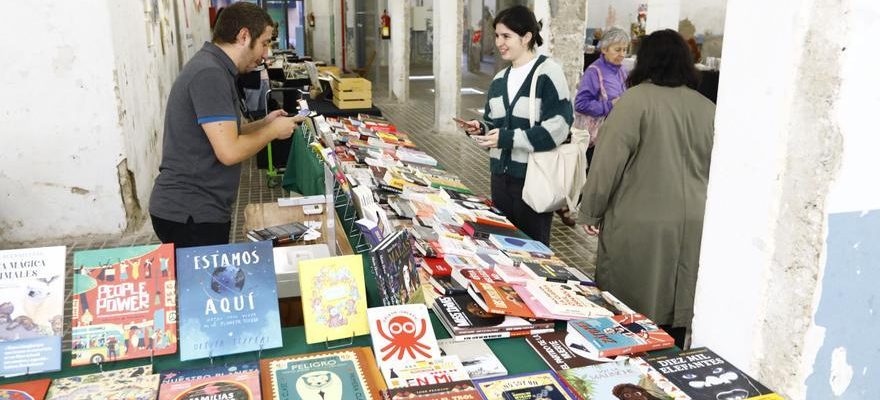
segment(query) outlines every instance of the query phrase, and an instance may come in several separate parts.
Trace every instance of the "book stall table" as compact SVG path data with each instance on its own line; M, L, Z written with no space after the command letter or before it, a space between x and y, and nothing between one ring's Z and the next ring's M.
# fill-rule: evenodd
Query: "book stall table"
M302 244L306 245L327 244L330 255L345 254L355 255L352 262L348 262L350 272L354 270L358 276L362 265L363 271L363 278L358 278L357 291L361 295L344 298L344 301L355 302L361 302L360 307L364 307L362 302L366 301L366 314L385 312L373 307L380 307L389 302L396 304L406 302L399 299L394 299L394 290L386 286L387 277L385 272L390 271L387 267L389 263L384 256L379 256L375 269L373 263L375 255L371 254L371 250L375 253L377 249L381 250L382 246L371 241L365 236L371 232L363 228L362 221L358 220L359 210L363 204L364 199L348 186L349 182L341 172L341 168L337 160L330 158L327 154L335 154L335 146L329 149L321 147L316 141L318 135L323 136L326 144L329 135L325 129L318 133L312 119L308 119L300 128L295 137L295 145L290 157L287 171L292 174L289 180L285 175L285 186L295 189L305 198L281 198L278 203L251 204L246 207L244 230L246 234L253 230L294 222L312 221L321 223L321 238L308 242L292 242L297 245ZM391 353L385 351L389 346L382 347L385 357L381 360L387 360L398 347L401 358L403 354L403 347L400 343L400 335L396 341L382 332L381 326L378 327L378 335L373 329L378 323L374 324L371 315L370 329L372 336L368 334L362 334L358 336L348 335L354 330L348 330L351 325L345 325L341 335L331 336L327 328L334 325L315 322L314 314L324 312L310 308L303 310L303 302L313 304L314 300L323 298L326 288L334 286L318 286L314 283L309 283L316 286L303 286L303 292L306 296L306 300L288 300L284 298L279 299L280 315L290 314L301 321L303 312L312 313L308 334L305 325L287 326L282 322L280 329L280 343L278 339L278 331L279 327L275 326L275 320L271 318L258 318L247 322L261 323L272 328L275 332L272 337L275 348L265 349L260 344L260 350L253 351L254 347L244 346L240 343L226 344L226 347L222 353L213 352L213 357L205 354L197 354L192 351L200 350L204 353L206 349L198 349L200 341L192 340L188 350L190 355L180 350L184 343L178 344L179 353L156 356L156 355L145 357L100 364L89 364L71 368L72 353L70 343L62 347L61 358L61 370L54 372L26 375L2 379L2 384L29 381L46 378L53 379L88 374L106 371L113 371L128 368L149 366L154 373L169 371L232 365L251 365L263 360L279 357L302 355L336 349L349 349L353 347L371 347L377 343L390 343L397 347L392 348ZM218 267L209 274L194 275L195 271L207 269L203 264L213 255L216 264L217 252L211 253L207 250L200 250L212 255L201 255L196 248L181 249L183 255L176 256L178 262L177 289L178 296L185 291L190 293L195 292L202 293L207 286L216 291L215 285L222 289L233 287L245 287L246 281L252 283L258 278L252 277L245 279L240 269L236 272L228 272L236 269L222 269ZM548 357L547 347L540 341L542 337L533 336L538 339L530 339L532 344L523 336L507 337L485 340L485 344L492 352L497 359L504 367L508 376L533 373L556 369L548 365L555 356ZM415 321L419 321L423 335L425 332L426 320L430 320L430 325L437 339L446 339L452 337L452 330L456 331L456 340L462 338L461 326L449 325L450 313L457 313L446 306L450 301L459 301L453 296L440 298L436 303L435 312L429 312L424 306L418 305L423 311L419 320L413 319L411 323L415 326ZM230 246L239 246L245 249L229 254L240 254L242 260L251 253L247 246L260 247L259 259L272 261L271 255L276 251L287 247L271 247L267 240L253 243L237 243ZM478 230L479 222L470 221L462 224L461 232L469 232L469 236L476 238L485 235L489 237L486 242L501 248L502 242L496 241L495 233L490 234L483 230ZM310 200L320 202L324 208L323 213L307 215L299 203L308 202L309 196L319 196ZM556 334L568 332L570 339L571 326L563 320L559 320L554 324L544 321L541 328L546 332L552 327ZM274 271L271 266L260 273L260 282L271 282L278 279L278 268L276 263ZM409 243L409 236L410 230L405 229L388 234L388 239L400 238L400 243ZM678 349L673 347L650 352L650 356L678 356ZM244 333L237 327L232 329L221 324L219 329L226 329L220 333L224 338L227 332L231 336L238 338ZM626 315L616 315L609 318L628 318L633 316L632 311L625 307L621 307L611 301L606 300L612 305ZM250 295L262 293L266 294L269 287L264 285L248 287ZM419 267L405 270L397 269L398 275L386 274L402 279ZM313 269L303 266L305 281L314 282L308 278L309 274L317 274ZM484 281L478 281L468 278L475 282L474 286L480 290L484 287L492 287L493 283L483 285ZM275 291L261 304L268 304L274 307ZM188 322L191 327L196 323L190 322L199 318L181 318L175 315L175 322L179 319L184 322ZM575 329L581 329L585 321L592 322L593 318L572 323ZM560 285L577 286L584 281L582 280L577 283L569 283L564 279L556 283ZM341 293L352 293L347 290L353 286L344 286L343 290L335 289L337 299ZM179 310L187 310L192 313L191 303L187 302L182 308L178 301ZM186 265L191 271L187 272L189 276L180 274L180 266ZM550 286L555 285L540 280L534 287ZM450 182L443 180L438 180L442 185L443 190L449 188ZM276 288L273 284L270 289L277 290L278 297L282 297L282 286ZM514 335L518 335L530 329L515 331L502 331ZM583 285L579 288L569 289L582 293L586 293ZM408 300L416 298L415 292L407 292ZM532 283L522 283L532 281L520 281L522 286L532 287ZM378 347L373 347L378 359L379 349L383 344L379 344ZM522 261L522 269L527 269L528 261ZM472 270L466 268L453 271L459 273ZM235 350L252 350L247 352L234 354ZM362 315L358 310L348 316L353 319L352 315ZM221 264L229 268L234 268L236 264ZM644 330L635 332L648 332L646 325L640 325ZM263 398L271 398L270 393L263 393ZM649 334L653 335L658 330L655 326ZM659 348L643 346L641 350ZM420 249L419 254L432 254ZM442 225L426 225L436 227L443 230ZM424 287L416 284L417 290L421 291ZM272 237L273 241L282 234L277 234ZM620 324L630 324L634 321L620 322ZM600 331L611 335L617 332ZM327 337L336 340L326 341L322 339ZM354 264L360 256L361 264ZM289 233L284 233L284 237L294 236ZM187 299L195 299L196 297L181 296ZM184 337L184 331L181 327L180 336ZM173 285L165 287L169 290L174 289ZM481 295L485 299L490 299L491 296ZM411 228L414 233L417 227L426 228L419 226ZM506 266L511 264L503 264L499 261L498 265ZM486 327L475 324L470 327ZM418 348L406 343L406 347ZM627 354L624 350L615 354ZM537 348L545 349L539 354ZM416 282L415 277L407 282ZM456 310L464 311L464 307L460 307ZM403 307L417 307L414 305L407 305ZM126 337L125 345L128 349L128 342ZM358 288L361 284L365 285L363 289ZM671 338L666 343L667 347L671 342ZM352 176L356 176L356 171L352 171ZM395 243L385 243L390 247ZM112 277L109 282L117 282ZM420 176L415 176L410 179L418 179ZM521 242L528 239L515 239ZM319 263L325 260L312 260ZM253 346L254 340L247 343ZM402 160L404 151L400 150ZM200 279L205 282L196 284ZM531 316L538 315L536 310ZM556 376L547 371L545 374ZM487 333L499 333L495 330ZM291 285L287 282L280 285ZM643 363L648 361L634 360ZM439 174L430 176L437 178ZM491 309L482 305L483 309ZM213 304L209 297L208 303ZM269 317L270 313L262 314ZM444 323L450 326L448 330ZM475 337L482 332L476 332ZM582 350L587 350L583 347L578 347ZM218 357L217 354L227 354ZM573 309L577 306L570 304ZM379 338L374 342L373 337ZM614 354L606 353L609 357ZM390 375L385 374L386 380ZM198 313L201 313L201 309L197 309ZM409 336L416 336L410 332ZM411 290L412 286L406 283ZM207 314L207 305L204 312ZM72 325L68 320L66 324ZM612 365L617 363L610 363L606 365ZM551 251L545 246L546 251ZM222 253L221 259L226 254ZM538 340L538 345L533 344ZM478 217L475 221L481 221ZM509 314L513 316L521 314ZM393 332L389 328L387 332ZM185 358L189 361L181 361ZM443 316L437 314L439 311ZM297 174L292 173L297 170ZM359 201L355 205L355 200ZM483 272L488 276L488 272ZM542 296L546 292L541 292ZM246 300L241 300L242 304ZM572 350L576 347L572 345ZM263 387L265 391L265 381ZM511 294L508 290L507 295ZM575 292L566 292L570 294Z

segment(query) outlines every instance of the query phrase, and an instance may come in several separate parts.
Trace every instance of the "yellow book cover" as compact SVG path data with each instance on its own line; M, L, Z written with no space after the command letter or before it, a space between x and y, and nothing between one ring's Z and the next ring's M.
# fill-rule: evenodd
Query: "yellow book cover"
M367 334L369 330L366 311L367 305L362 256L358 255L342 256L299 261L300 284L306 340L309 344L346 338Z

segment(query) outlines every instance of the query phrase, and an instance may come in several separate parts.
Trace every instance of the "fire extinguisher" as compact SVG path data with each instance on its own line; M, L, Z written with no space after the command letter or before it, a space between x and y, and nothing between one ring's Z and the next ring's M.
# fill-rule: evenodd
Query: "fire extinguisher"
M391 21L390 17L387 12L387 10L384 10L382 15L380 19L381 19L381 39L390 39L391 36L390 31L390 25Z

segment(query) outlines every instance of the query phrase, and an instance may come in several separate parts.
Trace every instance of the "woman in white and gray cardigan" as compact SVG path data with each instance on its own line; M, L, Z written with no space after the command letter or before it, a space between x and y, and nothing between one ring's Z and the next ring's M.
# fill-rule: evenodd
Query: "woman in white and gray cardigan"
M475 138L478 145L490 150L491 191L494 204L521 230L534 239L549 245L552 213L537 213L521 200L529 153L550 150L563 143L568 137L573 115L568 85L561 66L545 56L535 54L535 46L541 46L540 27L531 11L523 6L515 6L499 12L494 22L495 30L495 43L502 58L511 61L512 65L498 73L490 84L482 121L474 120L462 124L469 135L479 135ZM529 90L532 79L536 79L535 103L538 113L534 126L530 127L529 118ZM534 75L540 65L539 74Z

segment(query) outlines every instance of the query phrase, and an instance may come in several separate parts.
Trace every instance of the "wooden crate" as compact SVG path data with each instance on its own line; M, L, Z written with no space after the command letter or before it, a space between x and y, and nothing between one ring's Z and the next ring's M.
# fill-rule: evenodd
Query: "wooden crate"
M333 97L342 100L370 100L372 96L371 94L371 90L354 90L342 91L332 88Z
M331 83L332 88L336 91L344 92L347 91L371 91L371 81L358 77L341 77L338 75L333 75L333 79Z
M327 73L331 74L335 76L339 76L341 75L341 71L339 67L335 66L318 66L317 68L320 74L321 73Z
M364 109L372 107L372 102L370 98L364 99L358 99L348 100L340 99L334 96L333 99L333 103L337 108L342 109Z

